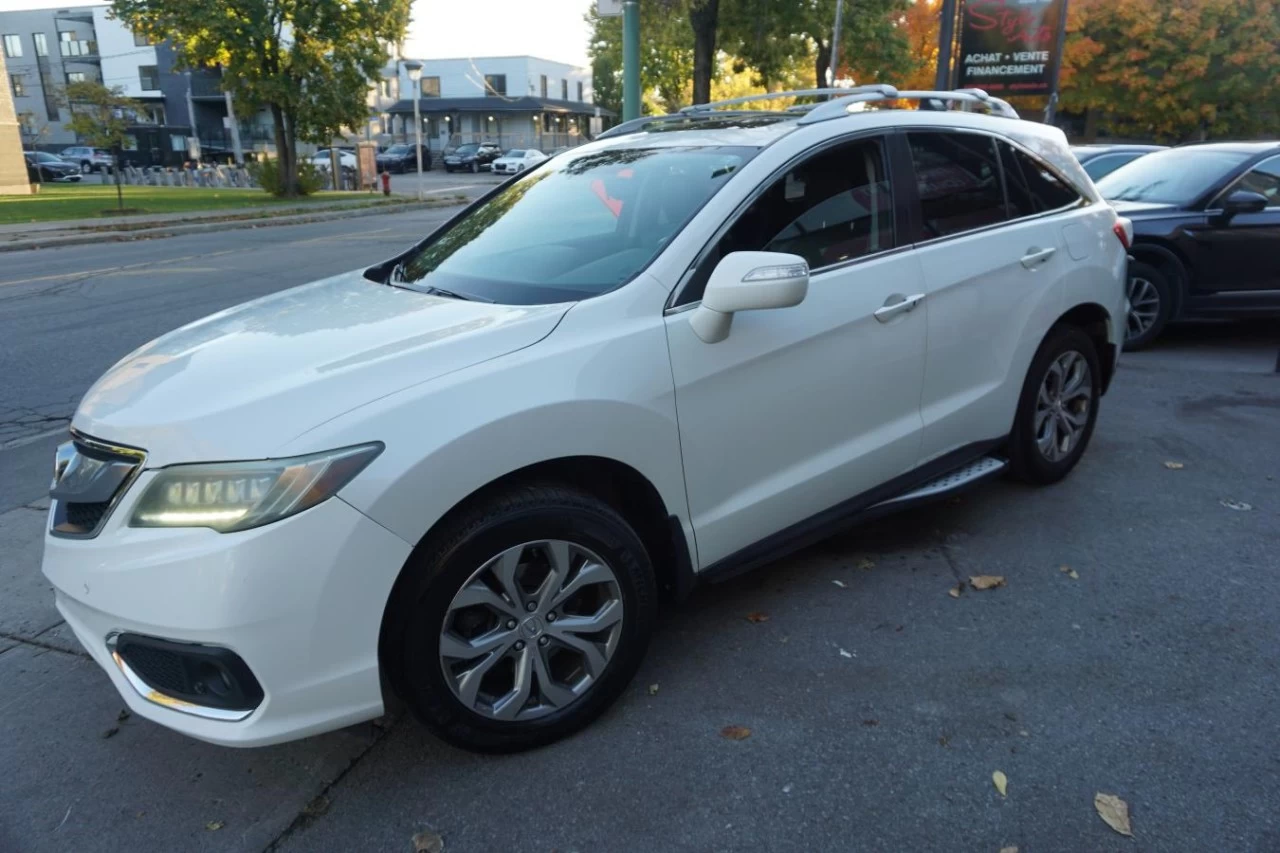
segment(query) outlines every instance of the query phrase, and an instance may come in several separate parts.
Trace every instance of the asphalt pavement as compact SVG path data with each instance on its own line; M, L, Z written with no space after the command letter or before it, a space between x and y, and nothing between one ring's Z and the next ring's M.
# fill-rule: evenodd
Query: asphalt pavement
M1085 460L1064 483L1040 490L997 481L943 503L876 522L715 588L665 613L645 667L620 702L586 732L551 747L518 756L478 757L440 744L408 718L397 716L284 746L236 751L195 742L121 712L124 703L61 625L37 566L49 459L80 394L112 362L158 333L239 301L380 259L431 229L448 211L419 213L7 256L0 273L0 842L1 851L411 851L415 833L436 832L448 851L962 850L967 851L1274 851L1280 849L1280 634L1280 381L1276 324L1203 325L1174 329L1150 352L1125 355ZM1094 812L1099 791L1129 803L1135 839L1116 834ZM1003 575L1005 586L977 592L966 582L975 575ZM741 741L721 736L726 725L750 729ZM996 770L1009 780L1003 797L991 781Z

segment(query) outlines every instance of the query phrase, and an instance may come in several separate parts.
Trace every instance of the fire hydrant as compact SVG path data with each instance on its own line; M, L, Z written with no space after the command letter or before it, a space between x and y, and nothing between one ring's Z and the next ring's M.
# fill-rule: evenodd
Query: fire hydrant
M387 170L380 174L383 194L386 196L390 196L390 185L391 175Z

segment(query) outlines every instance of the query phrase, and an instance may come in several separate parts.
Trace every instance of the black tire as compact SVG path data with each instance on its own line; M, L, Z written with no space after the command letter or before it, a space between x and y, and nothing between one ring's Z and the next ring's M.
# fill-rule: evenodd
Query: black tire
M1126 281L1126 294L1131 303L1141 294L1144 301L1151 292L1159 302L1155 307L1155 316L1149 325L1139 331L1133 303L1126 318L1126 339L1124 345L1124 351L1140 350L1150 345L1162 331L1171 316L1174 298L1173 286L1165 274L1151 264L1135 261L1129 264ZM1150 284L1150 289L1144 286L1144 282Z
M1102 376L1097 352L1092 339L1082 330L1074 326L1059 325L1051 329L1033 359L1023 386L1007 449L1010 475L1024 482L1039 485L1052 484L1064 478L1076 465L1087 447L1096 423ZM1064 457L1052 461L1047 458L1038 445L1035 420L1039 394L1050 368L1058 358L1073 351L1083 356L1090 372L1090 386L1087 418L1083 431Z
M389 608L383 648L393 659L386 662L392 685L420 721L443 740L469 750L496 753L520 751L548 744L582 729L609 707L628 686L644 656L656 619L657 590L650 558L635 531L612 507L581 491L553 484L523 486L488 499L452 519L411 557ZM455 696L445 678L439 655L440 634L455 594L477 569L505 550L526 542L558 538L570 540L594 551L614 570L624 607L620 640L600 679L572 704L532 720L504 722L492 719L469 708Z

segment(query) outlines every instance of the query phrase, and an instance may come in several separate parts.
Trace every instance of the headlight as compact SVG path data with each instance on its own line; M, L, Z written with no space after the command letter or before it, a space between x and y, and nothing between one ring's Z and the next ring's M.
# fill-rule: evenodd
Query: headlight
M136 504L129 522L130 527L208 527L220 532L238 531L269 524L314 506L332 496L373 460L383 449L381 442L286 459L174 466L160 470Z

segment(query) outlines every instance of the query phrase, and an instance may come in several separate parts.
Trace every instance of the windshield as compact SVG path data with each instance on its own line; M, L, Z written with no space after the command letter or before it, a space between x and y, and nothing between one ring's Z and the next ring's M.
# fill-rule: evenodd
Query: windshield
M475 153L479 148L478 144L471 143L462 145L457 148L454 153L459 154L468 154Z
M740 147L609 149L550 161L472 207L448 229L406 257L393 271L390 283L498 303L526 305L580 300L613 290L641 272L677 232L757 149Z
M1102 178L1096 184L1099 193L1106 199L1112 201L1131 201L1172 204L1187 204L1206 192L1228 172L1250 156L1242 152L1199 149L1192 147L1155 152L1134 160Z
M390 147L386 153L393 154L400 154L405 153L411 150L409 145L403 144L398 144Z
M511 150L506 153L505 157L516 158L522 158L526 155L524 150Z

